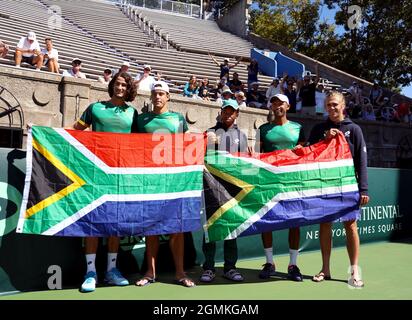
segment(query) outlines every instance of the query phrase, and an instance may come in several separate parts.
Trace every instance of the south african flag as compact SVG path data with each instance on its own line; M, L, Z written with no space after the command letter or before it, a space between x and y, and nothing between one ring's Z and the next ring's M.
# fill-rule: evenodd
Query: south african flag
M33 126L28 135L27 160L27 169L24 192L17 232L47 235L72 236L115 236L167 234L197 230L201 228L202 182L205 146L203 134L132 134L97 132L90 132Z
M208 152L205 158L206 172L204 176L204 186L207 220L204 227L206 241L214 241L228 239L270 231L330 221L340 218L347 220L355 219L359 213L359 192L350 149L343 135L339 134L336 138L318 143L312 146L293 150L282 150L269 153L252 155L244 154L231 154L224 152Z

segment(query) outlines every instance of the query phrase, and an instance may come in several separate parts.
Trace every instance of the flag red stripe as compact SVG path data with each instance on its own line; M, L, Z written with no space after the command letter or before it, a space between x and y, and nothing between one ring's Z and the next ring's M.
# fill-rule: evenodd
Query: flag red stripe
M341 132L337 137L333 139L329 142L323 141L308 147L305 147L294 150L280 150L268 153L259 153L252 155L245 153L238 153L237 156L260 159L263 162L276 166L283 166L305 164L319 162L327 162L339 160L352 159L352 157L348 143Z
M205 139L203 134L153 134L146 133L134 134L83 131L75 130L66 130L69 134L85 146L89 150L110 167L175 167L191 165L202 165L204 160L204 155L206 146Z

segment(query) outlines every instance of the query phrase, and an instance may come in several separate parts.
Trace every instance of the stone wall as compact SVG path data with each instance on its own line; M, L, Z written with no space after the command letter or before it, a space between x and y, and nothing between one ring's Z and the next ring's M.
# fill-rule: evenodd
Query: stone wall
M108 99L107 87L94 81L69 78L64 78L58 75L21 68L0 66L0 85L7 89L20 103L24 112L24 128L27 123L57 127L71 126L90 103ZM359 121L357 123L362 127L368 147L369 166L386 167L395 167L397 160L397 149L399 157L412 157L412 129L406 124ZM190 130L194 132L201 132L214 125L220 110L220 106L213 102L203 102L171 93L170 110L182 113L188 122ZM248 108L246 110L242 110L238 120L238 126L248 134L250 144L253 145L257 128L267 120L268 110ZM290 114L289 118L302 124L307 138L314 123L322 122L322 118L310 117L304 117L298 114ZM139 112L151 108L149 93L139 92L136 100L132 103ZM12 98L3 92L0 96L0 108L5 106L4 100L11 102ZM3 117L0 121L0 126L8 125L8 117Z

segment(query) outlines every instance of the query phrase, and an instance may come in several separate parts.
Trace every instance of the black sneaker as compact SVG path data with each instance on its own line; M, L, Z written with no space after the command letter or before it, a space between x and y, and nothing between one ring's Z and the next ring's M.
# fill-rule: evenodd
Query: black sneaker
M270 263L266 263L263 265L263 269L262 269L259 274L259 278L264 279L268 279L272 276L275 276L276 274L275 265Z
M296 265L290 265L288 268L288 279L295 281L299 281L297 282L303 281L303 277L299 269Z

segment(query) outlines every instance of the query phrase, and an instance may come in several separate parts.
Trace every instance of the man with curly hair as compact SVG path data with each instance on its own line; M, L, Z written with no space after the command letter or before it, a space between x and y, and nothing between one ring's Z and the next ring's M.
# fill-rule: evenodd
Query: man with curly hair
M126 103L135 100L136 94L136 89L133 84L133 80L128 73L118 73L113 77L108 86L108 92L111 100L92 103L88 107L83 113L81 117L72 127L77 130L84 130L91 126L92 131L126 133L137 132L137 111L131 106ZM87 269L84 282L81 287L81 292L91 292L95 290L97 279L95 261L98 244L98 237L85 237L85 252L87 265ZM108 238L108 257L107 270L104 281L109 284L119 286L125 286L129 284L128 280L124 278L116 266L119 243L119 238L112 236Z

